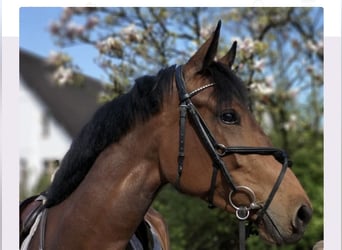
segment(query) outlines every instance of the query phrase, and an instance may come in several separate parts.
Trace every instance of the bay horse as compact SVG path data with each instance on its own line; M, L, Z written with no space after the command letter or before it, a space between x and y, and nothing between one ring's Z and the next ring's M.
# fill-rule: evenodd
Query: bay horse
M125 249L159 191L165 184L171 183L182 193L200 198L214 206L234 214L240 222L240 248L244 248L245 230L244 225L248 220L257 227L260 237L267 242L278 245L293 243L300 240L312 215L312 206L306 193L290 168L289 158L283 150L275 148L257 123L250 110L247 88L231 69L236 55L236 41L224 57L216 59L221 22L219 22L216 29L211 35L184 65L175 65L162 69L154 76L145 76L138 78L129 92L103 105L81 131L66 154L58 171L51 185L44 194L46 198L40 210L41 219L36 221L38 230L34 232L28 248L49 250L64 249Z

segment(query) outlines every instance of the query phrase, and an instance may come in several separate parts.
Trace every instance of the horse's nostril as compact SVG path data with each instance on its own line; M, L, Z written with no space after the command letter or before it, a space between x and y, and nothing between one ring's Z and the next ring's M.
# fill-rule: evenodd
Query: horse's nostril
M312 209L306 205L302 205L299 209L297 213L295 224L295 226L298 230L302 231L309 222L311 220L312 214Z

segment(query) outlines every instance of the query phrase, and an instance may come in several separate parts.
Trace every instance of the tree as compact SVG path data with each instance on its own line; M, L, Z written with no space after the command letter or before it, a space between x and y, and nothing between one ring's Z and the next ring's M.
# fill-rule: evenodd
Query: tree
M285 247L282 249L307 249L323 237L323 145L322 141L323 97L322 91L323 85L323 10L319 8L131 8L65 8L62 12L60 18L51 24L50 29L53 39L61 48L81 44L87 44L98 50L97 64L108 76L107 92L102 97L102 101L114 98L127 90L138 75L155 73L159 68L178 63L184 63L207 36L220 18L223 22L221 49L226 51L234 39L238 41L238 61L233 68L251 90L252 108L257 118L277 146L286 149L292 157L295 163L294 171L311 197L315 212L313 220L304 239L296 246ZM170 188L165 188L154 205L169 221L173 249L227 249L235 245L233 233L236 227L225 212L219 211L208 212L205 207L192 199L178 195ZM78 67L72 63L72 59L63 53L50 58L58 67L55 80L61 84L72 84L75 80L80 81ZM273 249L252 238L248 241L252 249Z

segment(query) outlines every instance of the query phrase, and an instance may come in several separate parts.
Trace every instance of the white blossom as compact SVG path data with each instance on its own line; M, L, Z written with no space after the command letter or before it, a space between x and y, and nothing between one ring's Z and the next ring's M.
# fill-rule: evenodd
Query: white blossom
M306 43L307 48L312 51L315 52L317 52L319 48L318 48L317 44L314 44L312 40L308 40Z
M47 59L47 63L50 65L53 65L58 66L63 65L69 62L70 62L70 57L67 55L61 52L57 52L52 50L52 52L51 50Z
M255 83L255 82L251 84L250 87L256 94L264 95L267 96L273 94L275 91L272 85L268 84L265 82L261 82Z
M136 28L135 24L131 24L125 27L121 30L121 34L125 36L128 35L129 35L136 32Z
M63 66L59 66L61 67L58 67L53 76L53 78L58 84L62 86L65 85L72 80L73 74L73 70L71 68L67 68Z
M59 53L55 51L50 51L49 55L47 59L47 63L51 65L55 64L58 60L60 56L60 53Z
M299 91L299 89L297 88L293 88L295 89L291 89L289 92L289 96L293 99L298 95Z
M253 69L258 71L262 71L263 67L264 69L265 63L265 59L262 58L262 59L254 61Z
M95 16L90 16L87 20L87 22L85 26L86 29L90 29L96 26L99 22L99 18Z
M200 29L200 36L204 38L205 38L209 37L212 31L213 27L212 25L202 25Z
M246 57L250 57L251 55L254 51L254 45L255 45L254 41L250 38L247 38L245 39L241 42L239 47L241 51L245 54Z
M83 35L85 30L84 26L82 26L73 22L72 22L68 23L68 24L66 28L66 32L67 36L73 38L75 36L81 36Z
M110 37L108 37L108 38L97 43L97 48L99 49L100 53L102 53L104 54L113 52L113 50L122 50L122 46L123 46L120 40L116 38Z
M269 75L265 77L265 83L270 86L272 86L274 83L274 76L273 75Z
M54 35L58 35L60 34L61 24L62 23L58 22L54 21L55 22L50 23L49 28L50 32Z
M291 114L289 118L289 121L294 122L298 121L297 120L297 115L295 114Z
M138 42L142 40L142 36L137 29L135 25L136 24L131 24L123 28L120 32L122 37L129 42Z
M291 114L288 121L283 124L283 128L287 131L291 130L296 129L297 125L297 115L293 114Z
M61 16L61 21L63 22L67 22L72 17L73 13L73 9L69 7L65 7L67 8L64 8Z

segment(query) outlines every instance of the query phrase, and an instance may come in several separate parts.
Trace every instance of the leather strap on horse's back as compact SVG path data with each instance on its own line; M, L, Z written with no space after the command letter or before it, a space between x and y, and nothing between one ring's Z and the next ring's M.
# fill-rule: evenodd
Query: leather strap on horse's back
M150 224L143 220L140 224L135 232L134 236L131 239L126 249L127 250L153 250L154 248L154 243L155 245L153 234L151 230ZM140 244L136 244L132 241L137 240L141 243ZM142 249L139 248L142 247Z
M20 220L20 246L24 240L28 235L30 231L30 230L37 218L39 214L43 211L44 207L44 203L45 197L36 195L38 196L33 196L26 199L20 203L20 216L19 214Z

